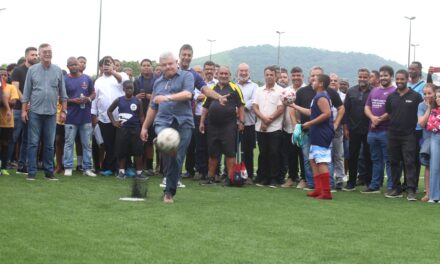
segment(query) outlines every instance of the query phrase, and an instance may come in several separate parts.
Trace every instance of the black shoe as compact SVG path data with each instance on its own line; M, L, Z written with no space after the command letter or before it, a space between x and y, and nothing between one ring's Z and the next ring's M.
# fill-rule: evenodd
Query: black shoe
M81 171L82 173L83 169L81 165L77 165L76 167L76 171Z
M32 181L36 180L36 175L29 174L26 179L26 180L31 181Z
M335 188L337 191L341 191L343 188L343 182L340 182L336 184Z
M55 177L54 176L54 175L50 173L46 173L48 174L45 174L45 179L49 180L50 181L57 181L59 180Z
M415 192L411 190L408 190L407 199L409 201L417 201L417 197Z
M355 186L351 185L352 184L348 184L341 190L348 192L352 192L356 190Z
M208 179L203 181L200 181L199 184L202 185L211 186L216 185L216 183L214 179L214 177L208 177Z
M18 167L16 171L16 174L22 174L26 175L28 174L28 170L26 166L22 166L24 167Z
M380 193L380 190L376 189L370 189L369 187L367 188L362 191L361 192L361 193L366 194L371 194Z
M401 198L403 197L402 192L399 191L394 189L395 190L388 191L385 195L385 197L390 198Z

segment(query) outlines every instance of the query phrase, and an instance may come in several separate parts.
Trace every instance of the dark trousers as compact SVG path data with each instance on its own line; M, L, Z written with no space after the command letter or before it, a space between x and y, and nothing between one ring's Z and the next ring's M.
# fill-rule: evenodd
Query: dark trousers
M358 160L360 152L362 146L363 153L366 173L365 175L360 175L360 180L364 182L366 185L370 185L372 174L372 165L369 145L367 141L367 134L358 134L350 131L349 146L349 179L347 184L351 186L356 186L356 180L358 172Z
M102 167L102 170L107 170L116 171L117 167L116 161L115 150L114 151L116 132L116 128L110 123L106 123L98 122L98 124L100 128L104 143L105 155Z
M279 175L280 164L279 159L281 149L282 135L281 130L271 132L257 132L257 139L260 152L261 162L261 168L259 168L261 172L261 179L263 184L269 184L271 181L279 183L278 179Z
M389 133L388 142L388 154L390 162L392 179L393 181L393 189L401 190L401 184L400 180L401 176L401 161L403 160L406 176L407 184L407 188L415 192L417 185L417 180L415 159L416 147L416 136L412 134L404 136L399 136Z
M196 146L195 139L195 133L196 129L194 129L192 135L189 146L188 146L186 154L185 163L185 169L186 171L189 175L193 176L195 172L195 166L196 162L195 157Z
M256 145L256 136L255 127L256 126L253 125L249 126L245 126L242 135L241 143L242 149L242 158L245 164L246 169L249 176L250 177L252 178L254 174L254 156L253 152Z
M283 166L287 167L288 174L288 178L290 178L294 181L298 181L299 171L299 165L301 166L301 172L303 175L304 167L302 161L300 165L299 161L300 153L302 153L301 149L296 145L292 144L291 139L293 134L283 131L282 148L282 156L283 156L282 160L284 165ZM282 167L281 171L284 171ZM301 177L304 178L304 176Z
M208 172L208 148L207 144L206 131L204 134L200 133L199 129L200 121L200 116L194 116L195 129L195 133L193 134L195 138L195 166L198 172L201 174L206 176Z

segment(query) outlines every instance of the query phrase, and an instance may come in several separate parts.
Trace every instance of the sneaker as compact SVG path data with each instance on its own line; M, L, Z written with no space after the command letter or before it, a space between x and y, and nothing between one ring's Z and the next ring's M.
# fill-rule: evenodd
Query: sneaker
M356 190L355 186L353 186L349 184L348 184L341 190L348 192L352 192Z
M148 169L148 171L147 169L145 175L147 176L151 176L149 177L154 176L154 173L152 169Z
M58 180L53 174L49 173L48 173L46 174L45 175L45 179L49 180L50 181L58 181Z
M276 189L278 186L277 182L274 180L272 180L269 185L270 188L272 188Z
M368 187L366 188L365 189L361 191L361 193L366 194L375 194L380 193L380 190L376 189L372 189Z
M307 187L301 188L305 191L314 191L314 189L315 191L314 186L305 186Z
M165 188L166 188L166 177L164 177L163 180L159 185L160 187Z
M246 180L245 184L248 185L253 185L254 182L253 182L252 178L248 177Z
M408 191L407 198L408 201L417 201L417 197L415 192L411 191Z
M26 180L31 181L37 180L36 179L36 175L33 175L29 174L26 179Z
M64 176L72 176L72 169L65 169Z
M208 177L208 179L206 180L200 181L199 184L202 185L208 186L212 186L216 185L216 183L214 179L214 177Z
M120 171L119 172L117 176L117 178L122 180L126 178L126 177L125 173L124 173Z
M386 198L401 198L403 197L402 192L400 192L396 190L390 190L392 191L388 191L385 195Z
M95 177L97 176L92 170L88 169L84 171L83 175L91 177Z
M338 191L342 191L343 187L343 182L339 182L337 183L336 184L335 189Z
M302 189L306 187L306 181L303 179L302 178L296 187L298 189Z
M185 185L179 180L177 186L179 188L184 188L187 186Z
M163 197L163 202L166 204L172 204L174 202L173 197L171 194L167 193L165 193Z
M113 174L114 173L110 170L104 170L106 171L101 171L101 175L106 176L112 176Z
M77 165L76 167L76 171L83 171L83 169L81 165Z
M131 177L129 178L134 177L136 176L136 173L134 169L132 168L128 168L126 171L126 177Z
M139 173L141 174L137 174L135 177L135 179L140 180L148 180L149 177L144 175L143 173Z
M22 174L27 175L28 173L28 171L26 166L22 166L24 167L18 167L16 171L16 174Z
M288 178L286 182L280 186L283 188L289 188L294 187L295 183L291 178Z
M426 195L420 200L423 202L428 202L429 201L429 197Z
M2 169L0 173L2 175L10 176L8 175L10 175L8 171L6 169Z

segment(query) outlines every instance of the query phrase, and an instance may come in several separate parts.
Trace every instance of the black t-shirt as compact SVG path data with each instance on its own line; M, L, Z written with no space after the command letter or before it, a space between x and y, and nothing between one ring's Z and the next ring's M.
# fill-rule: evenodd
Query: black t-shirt
M363 135L367 134L369 129L369 119L365 114L364 109L366 102L371 90L371 86L364 92L359 89L359 85L355 86L350 88L347 92L344 104L345 108L345 113L344 118L349 127L349 130L358 134Z
M408 92L401 96L400 95L397 90L388 96L385 104L386 112L390 115L389 134L400 136L405 136L409 135L415 131L417 123L417 118L418 106L423 100L420 94L410 89Z
M296 95L296 97L295 104L304 108L310 109L312 101L316 94L311 85L307 86L299 89ZM338 108L342 105L343 105L342 101L338 93L332 89L330 87L326 90L330 99L331 106ZM306 122L310 121L310 117L306 115L300 114L301 118L301 123L303 124Z
M144 92L151 95L153 91L154 81L155 83L156 78L153 76L148 79L144 78L142 75L135 80L134 85L134 95L136 95L142 92ZM146 113L149 106L150 100L148 99L143 99L142 101L144 114Z
M24 64L20 66L15 68L11 76L11 82L15 82L13 81L19 82L19 89L23 94L24 86L28 69L28 67ZM14 109L19 110L21 110L22 105L20 100L17 100L15 105L14 108Z
M242 93L239 87L235 84L230 82L226 87L220 88L219 84L216 84L212 89L221 95L225 95L230 94L228 98L227 103L223 106L218 102L220 101L207 98L204 103L203 107L208 109L208 124L219 127L220 126L224 126L231 123L236 123L237 118L237 114L236 109L241 106L244 106L244 102Z

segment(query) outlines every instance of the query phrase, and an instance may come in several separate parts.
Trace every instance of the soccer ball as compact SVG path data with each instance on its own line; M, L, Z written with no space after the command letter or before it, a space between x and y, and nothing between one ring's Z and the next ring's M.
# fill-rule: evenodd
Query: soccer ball
M284 89L281 93L280 98L283 104L287 105L291 105L295 101L296 97L296 94L294 90L292 89L286 88L288 89Z
M162 130L161 130L157 136L156 141L156 145L160 151L167 153L170 152L177 150L178 146L180 142L180 138L179 134L175 129L171 128L166 128Z

